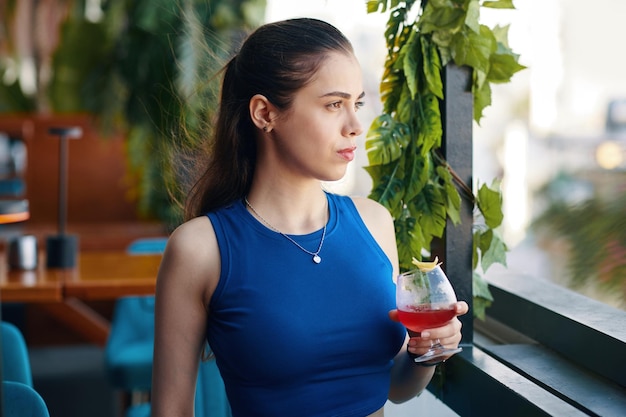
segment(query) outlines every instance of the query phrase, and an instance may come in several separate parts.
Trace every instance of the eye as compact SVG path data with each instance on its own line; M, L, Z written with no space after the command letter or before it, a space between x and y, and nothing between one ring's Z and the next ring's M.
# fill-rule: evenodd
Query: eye
M342 102L340 101L336 101L338 102L335 102L328 104L328 107L334 109L340 109L342 106Z
M357 101L355 104L355 111L357 111L361 108L365 106L365 102L363 101Z

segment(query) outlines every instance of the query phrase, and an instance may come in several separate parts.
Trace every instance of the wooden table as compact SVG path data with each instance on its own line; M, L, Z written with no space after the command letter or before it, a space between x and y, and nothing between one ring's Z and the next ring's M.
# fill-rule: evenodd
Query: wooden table
M122 296L154 294L157 274L162 255L130 255L123 251L84 251L79 254L76 267L64 269L47 269L41 254L38 268L32 271L8 270L5 254L0 254L0 302L36 303L50 314L84 336L86 340L104 346L108 337L110 324L108 320L88 306L84 301L95 300L113 300Z

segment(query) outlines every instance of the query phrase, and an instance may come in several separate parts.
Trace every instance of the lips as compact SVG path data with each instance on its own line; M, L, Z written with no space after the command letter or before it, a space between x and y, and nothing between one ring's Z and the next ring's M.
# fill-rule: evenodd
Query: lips
M354 160L355 156L356 146L352 147L351 147L340 150L338 153L343 159L349 162L353 160Z

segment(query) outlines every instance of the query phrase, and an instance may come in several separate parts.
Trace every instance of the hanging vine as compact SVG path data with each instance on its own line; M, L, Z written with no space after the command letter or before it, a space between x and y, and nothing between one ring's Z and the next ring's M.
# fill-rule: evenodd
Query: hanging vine
M462 182L440 152L443 131L440 104L444 97L441 70L448 63L472 68L474 108L474 119L479 123L485 108L491 104L491 83L508 83L514 74L524 68L508 44L508 26L491 29L479 22L481 7L514 9L512 0L483 1L475 0L431 0L427 1L371 0L367 2L368 13L390 11L385 33L387 56L380 88L384 111L373 122L366 137L369 165L365 168L374 182L370 196L387 207L394 217L401 271L410 269L412 257L429 256L433 239L442 237L448 218L456 225L460 222L461 193L466 195L475 207L473 262L474 315L481 318L493 299L479 271L479 266L484 272L494 263L506 264L506 246L496 230L502 223L502 197L497 180L490 186L482 184L475 195L471 186Z

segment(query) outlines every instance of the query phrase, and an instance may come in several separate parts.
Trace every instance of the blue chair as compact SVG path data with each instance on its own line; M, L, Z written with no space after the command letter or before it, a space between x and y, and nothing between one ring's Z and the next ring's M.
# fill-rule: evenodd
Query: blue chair
M3 392L3 417L49 417L49 412L44 400L33 388L23 383L6 380L2 382Z
M42 397L34 390L31 366L26 343L22 333L16 326L11 323L3 321L0 323L2 350L2 379L4 417L49 417L49 411Z
M8 322L3 321L0 323L2 347L2 376L3 380L8 381L18 382L33 388L32 372L26 342L20 330L14 325Z
M151 386L154 331L154 296L130 296L118 299L115 303L110 332L104 352L105 366L109 379L115 388L128 392L145 392L150 391Z
M130 296L120 298L115 302L110 332L104 352L105 368L112 386L126 394L127 417L131 417L145 407L143 403L148 400L151 387L154 335L154 296ZM134 255L159 254L164 251L167 241L166 237L136 239L128 246L127 253Z
M130 254L142 255L151 254L162 254L165 248L167 241L167 237L152 237L148 238L141 238L137 239L130 243L126 250Z
M216 364L215 360L202 361L199 368L198 378L196 387L195 406L195 417L232 417L230 406L226 396L224 384Z
M196 417L232 417L231 409L225 393L224 384L216 364L214 360L210 360L201 362L199 367L194 409ZM151 410L150 403L146 402L132 406L128 410L125 417L150 417Z

